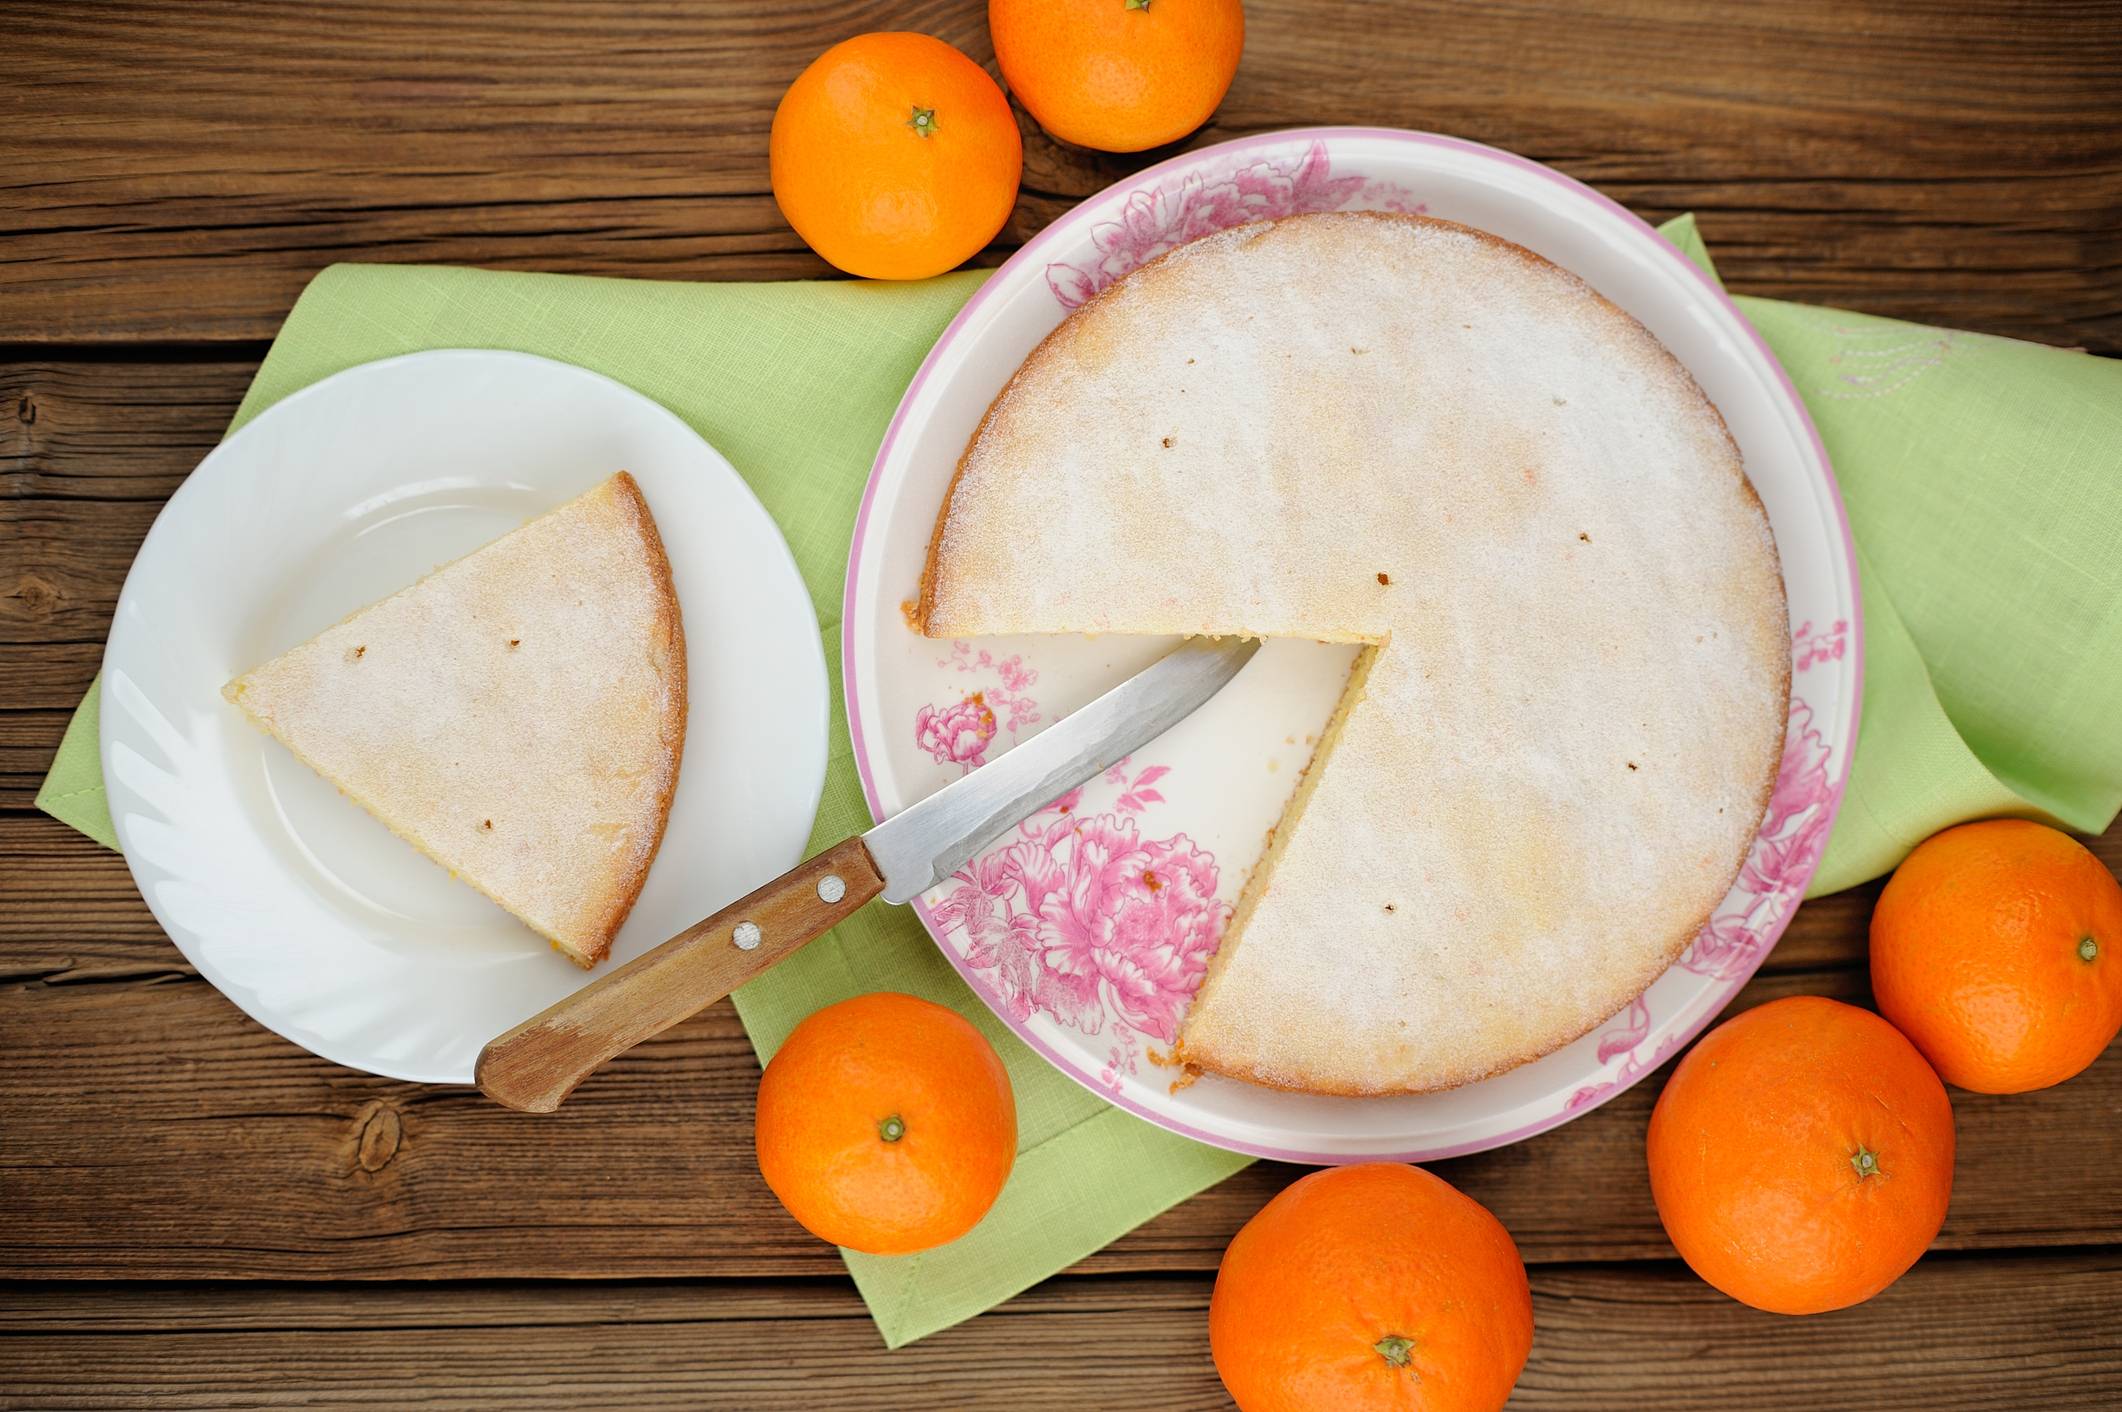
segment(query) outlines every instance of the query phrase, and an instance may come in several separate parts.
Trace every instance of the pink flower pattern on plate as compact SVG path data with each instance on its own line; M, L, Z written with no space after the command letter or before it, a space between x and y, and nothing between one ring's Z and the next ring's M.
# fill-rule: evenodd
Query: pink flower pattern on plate
M1802 674L1817 664L1844 659L1847 651L1848 620L1838 619L1828 627L1816 631L1812 620L1806 620L1793 634L1793 671Z
M1085 813L1080 788L1020 824L1015 835L952 875L933 919L1010 1018L1022 1022L1038 1012L1086 1034L1109 1034L1113 1041L1101 1079L1112 1090L1136 1070L1143 1036L1169 1044L1177 1035L1179 1016L1199 986L1231 910L1218 896L1217 860L1184 835L1147 837L1139 817L1165 799L1157 784L1169 771L1159 764L1132 771L1125 760L1105 775L1104 786L1119 791L1108 812Z
M1677 1036L1669 1036L1646 1061L1638 1051L1650 1032L1651 1023L1647 999L1639 996L1629 1007L1620 1026L1601 1035L1596 1059L1602 1066L1618 1058L1621 1064L1611 1077L1579 1088L1565 1101L1565 1111L1573 1113L1632 1083L1641 1074L1663 1062L1675 1046Z
M954 705L923 706L917 714L916 733L918 743L941 763L958 763L968 771L984 762L985 751L996 734L998 720L981 693L976 691Z
M975 651L967 641L953 641L950 656L938 660L937 666L954 666L960 673L980 673L992 670L1000 680L997 685L974 691L955 703L922 706L916 716L915 729L917 743L940 763L957 765L967 772L985 762L986 753L998 733L1005 730L1013 737L1024 727L1042 720L1035 701L1028 693L1038 674L1016 655L998 660L986 649Z
M1725 952L1704 943L1716 932L1718 921L1738 918L1756 921L1764 912L1775 913L1797 904L1804 884L1824 850L1830 829L1829 803L1833 793L1828 768L1830 749L1814 726L1812 709L1795 695L1790 702L1785 748L1765 819L1739 875L1736 901L1729 898L1680 963L1697 973L1728 978L1742 973ZM1755 946L1762 930L1757 923Z
M1170 249L1207 234L1249 222L1350 207L1421 214L1427 208L1403 187L1354 175L1335 176L1325 142L1314 140L1299 151L1242 160L1222 172L1191 171L1182 177L1131 192L1116 219L1095 225L1090 235L1096 258L1082 265L1053 262L1045 270L1048 287L1064 309L1075 309L1118 279Z

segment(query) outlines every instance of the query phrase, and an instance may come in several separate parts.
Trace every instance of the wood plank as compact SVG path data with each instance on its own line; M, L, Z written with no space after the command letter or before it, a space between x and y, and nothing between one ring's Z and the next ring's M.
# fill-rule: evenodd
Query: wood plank
M0 703L0 812L28 812L51 764L72 709L10 710ZM15 646L0 644L0 651L12 658L40 659L62 649L51 645Z
M0 818L0 983L52 984L146 976L195 975L142 901L122 857L49 817L24 813ZM13 718L0 715L0 728Z
M815 1407L1229 1409L1207 1354L1206 1309L1213 1278L1054 1279L983 1317L889 1354L843 1281L385 1286L363 1289L212 1285L0 1286L0 1408L258 1408L292 1403L466 1409L731 1407L806 1412ZM1535 1345L1511 1407L1658 1411L1701 1408L1706 1365L1716 1369L1716 1405L1736 1411L1821 1406L1891 1409L2108 1407L2122 1368L2122 1258L2109 1251L1983 1260L1931 1258L1866 1306L1801 1320L1759 1314L1720 1296L1675 1263L1534 1269Z
M0 815L0 855L11 863L0 875L0 974L60 983L107 978L96 966L107 960L126 974L150 967L157 973L186 969L137 893L121 857L41 815ZM1863 965L1865 934L1878 883L1806 903L1764 967L1770 974L1821 971ZM62 714L30 712L0 717L0 749L4 749L8 720L37 719L47 737L23 752L41 774L63 724ZM2122 824L2089 844L2110 868L2122 873ZM34 788L34 777L24 775L24 789Z
M0 810L29 808L74 707L100 667L104 638L130 561L161 505L220 438L263 353L239 348L210 361L156 349L137 356L0 361L0 645L9 659L0 679Z
M175 349L114 350L117 356L73 356L0 361L0 501L33 498L99 501L144 501L160 505L221 438L263 356L263 349L235 345L208 359Z
M9 652L8 679L0 691L0 711L49 712L70 715L100 667L104 644L98 640L80 641L62 640L15 645Z
M104 501L87 514L63 501L25 498L0 499L0 649L45 642L75 643L100 642L108 630L125 573L112 571L112 565L129 565L161 507L154 501Z
M21 1275L103 1278L301 1278L680 1276L832 1272L837 1257L787 1220L757 1177L750 1143L757 1062L726 1003L654 1041L590 1081L558 1116L511 1115L466 1090L403 1084L351 1073L304 1053L242 1018L220 994L184 973L172 949L122 943L9 942L9 977L0 992L0 1195L11 1215L0 1231L0 1268ZM2122 1158L2122 1063L2112 1054L2083 1077L2048 1092L2005 1099L1955 1095L1963 1154L1945 1248L1982 1249L2122 1242L2122 1194L2107 1177ZM1567 1127L1516 1148L1439 1163L1437 1169L1497 1211L1535 1262L1666 1256L1640 1152L1655 1080ZM1092 1271L1212 1268L1234 1229L1296 1171L1263 1165L1160 1217L1084 1263ZM1864 999L1864 973L1849 968L1764 974L1746 989L1740 1007L1794 992ZM43 978L23 966L41 951L67 967Z
M0 361L0 646L8 662L0 677L0 811L29 809L74 707L100 667L103 644L126 571L162 504L219 439L254 373L263 351L236 349L210 361L157 349L140 356Z
M780 221L766 186L766 128L785 82L827 44L880 22L871 5L839 0L752 7L664 4L585 12L570 0L439 8L413 0L353 0L337 6L138 3L18 8L6 21L10 72L0 111L0 342L266 339L308 276L335 259L422 261L686 279L808 277L826 272ZM1689 0L1643 0L1591 10L1559 0L1320 7L1302 0L1252 0L1246 60L1221 111L1195 144L1305 122L1423 127L1491 142L1561 166L1653 219L1695 208L1735 288L2114 351L2122 346L2122 108L2113 103L2122 21L2107 3L1807 3L1703 11ZM1164 153L1114 159L1060 147L1029 127L1025 192L989 262L1092 190ZM980 0L907 0L890 18L991 59Z

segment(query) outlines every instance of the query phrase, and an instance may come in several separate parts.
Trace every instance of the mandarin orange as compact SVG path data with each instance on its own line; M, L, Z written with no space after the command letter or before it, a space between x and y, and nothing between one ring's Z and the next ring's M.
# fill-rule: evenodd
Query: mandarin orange
M1012 93L1048 133L1064 141L1105 151L1132 152L1176 141L1203 125L1221 102L1235 74L1243 47L1244 19L1241 0L989 0L989 22L997 59Z
M1983 1093L2018 1093L2058 1084L2088 1068L2122 1029L2122 886L2083 845L2041 824L2007 818L1948 828L1920 845L1904 860L1880 896L1871 923L1870 966L1878 1008L1910 1038L1946 1082Z
M949 44L921 33L871 33L851 38L827 50L794 80L776 108L770 136L770 178L777 205L796 232L825 259L848 273L879 279L919 279L946 272L978 252L1000 231L1014 207L1022 165L1021 137L1005 96L987 72Z
M1006 1072L994 1049L972 1024L944 1006L904 994L876 992L830 1005L801 1022L769 1061L759 1087L755 1135L759 1167L770 1189L801 1225L825 1240L867 1253L894 1254L926 1249L957 1239L975 1226L1001 1192L1018 1147L1014 1099Z
M1527 1275L1511 1236L1488 1210L1427 1171L1399 1164L1375 1163L1323 1170L1301 1178L1268 1202L1231 1241L1220 1266L1209 1313L1211 1353L1220 1376L1242 1412L1364 1412L1419 1408L1426 1412L1494 1412L1505 1404L1530 1351L1534 1323Z
M1868 1300L1907 1270L1934 1239L1947 1212L1956 1138L1950 1102L1941 1081L1909 1041L1877 1014L1821 997L1800 996L1769 1003L1722 1024L1700 1040L1675 1068L1654 1109L1646 1142L1652 1192L1661 1220L1678 1253L1705 1281L1743 1303L1776 1313L1807 1315Z

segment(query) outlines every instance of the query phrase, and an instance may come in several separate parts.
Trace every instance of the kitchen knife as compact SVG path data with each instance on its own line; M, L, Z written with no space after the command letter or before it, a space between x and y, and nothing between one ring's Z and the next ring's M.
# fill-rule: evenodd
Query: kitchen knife
M526 1112L553 1112L577 1085L606 1061L704 1008L842 921L876 896L902 905L936 885L1032 814L1163 733L1218 692L1254 654L1259 643L1240 639L1192 639L1129 680L1001 756L859 836L845 840L651 950L605 975L487 1044L476 1061L475 1080L487 1097Z

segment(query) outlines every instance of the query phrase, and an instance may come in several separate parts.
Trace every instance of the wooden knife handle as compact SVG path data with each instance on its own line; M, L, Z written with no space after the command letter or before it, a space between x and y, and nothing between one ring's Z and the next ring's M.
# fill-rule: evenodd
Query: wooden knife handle
M884 883L860 838L849 838L644 954L605 975L487 1044L478 1058L474 1075L479 1089L498 1103L525 1112L552 1113L578 1084L608 1060L712 1004L846 918L881 892Z

